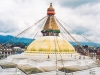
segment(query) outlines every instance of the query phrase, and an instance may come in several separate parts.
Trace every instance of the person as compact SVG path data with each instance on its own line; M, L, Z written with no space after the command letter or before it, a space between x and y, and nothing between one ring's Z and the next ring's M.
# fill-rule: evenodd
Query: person
M50 59L49 55L48 54L48 59Z
M79 59L81 59L81 56L79 56Z

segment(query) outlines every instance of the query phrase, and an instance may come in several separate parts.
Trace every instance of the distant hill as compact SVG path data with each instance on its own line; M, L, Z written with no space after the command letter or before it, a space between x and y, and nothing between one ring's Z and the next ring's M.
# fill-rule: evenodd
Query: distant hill
M92 44L94 43L84 42L78 42L83 46L87 45L90 46L95 46L98 45L96 46L100 46L100 44L98 43ZM73 46L76 45L78 45L74 42L70 42ZM95 45L95 44L96 44L96 45Z
M25 45L30 43L30 42L34 41L34 39L24 38L20 38L9 35L6 36L0 35L0 43L7 43L7 42L15 44L16 43L21 43L25 44Z
M36 39L24 38L15 38L15 37L10 35L4 36L5 35L0 35L0 43L4 43L8 41L9 39L9 42L16 44L14 43L22 43L26 45L30 43ZM94 44L87 42L80 42L81 46L82 45L95 46ZM73 46L76 45L78 45L74 42L70 42ZM100 44L98 43L95 44L98 46L100 46Z

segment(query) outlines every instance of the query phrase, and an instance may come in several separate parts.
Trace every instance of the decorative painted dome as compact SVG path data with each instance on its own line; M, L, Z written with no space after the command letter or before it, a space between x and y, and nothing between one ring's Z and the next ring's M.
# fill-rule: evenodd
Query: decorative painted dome
M56 52L57 53L64 53L68 54L66 53L70 54L69 53L73 54L76 53L76 52L73 46L67 41L63 38L59 36L45 36L41 37L32 42L27 48L27 50L23 53L37 53L50 54L55 54L55 50Z

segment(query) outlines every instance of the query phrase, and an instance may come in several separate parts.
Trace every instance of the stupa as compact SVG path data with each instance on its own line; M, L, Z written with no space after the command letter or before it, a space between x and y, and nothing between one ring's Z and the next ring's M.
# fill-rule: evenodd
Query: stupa
M29 66L33 67L40 68L38 69L44 72L45 72L49 71L47 72L58 70L63 67L68 68L73 68L81 70L86 69L89 67L93 67L96 66L94 61L91 59L89 58L91 57L81 55L77 53L72 45L65 39L58 34L60 34L60 30L56 22L54 17L55 13L55 11L52 5L52 3L50 3L50 7L47 10L47 15L48 17L46 22L42 30L41 31L41 32L43 36L41 37L40 37L32 42L22 54L12 55L6 58L7 59L0 60L0 62L5 64L8 63L12 63L16 64L18 68L22 68L26 66L24 65L29 65L26 68Z
M52 8L52 4L51 2L50 6L47 11L47 15L48 17L43 29L41 32L42 32L43 36L39 38L34 41L28 46L26 52L25 50L24 54L32 54L32 55L36 54L40 54L44 53L44 56L46 54L51 55L49 54L54 54L55 56L55 50L58 55L60 53L67 54L65 53L70 54L75 54L76 52L74 48L68 41L63 38L59 36L60 31L54 17L55 12L53 6ZM58 41L58 45L57 43Z

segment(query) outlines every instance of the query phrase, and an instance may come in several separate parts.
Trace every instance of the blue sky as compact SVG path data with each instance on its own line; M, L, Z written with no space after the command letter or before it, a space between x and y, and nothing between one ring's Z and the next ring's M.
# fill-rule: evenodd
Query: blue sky
M79 32L86 37L91 40L95 42L99 42L100 40L100 31L99 33L100 27L100 0L0 0L0 34L3 35L16 35L20 32L26 28L30 26L39 20L43 17L46 16L46 12L48 7L49 7L49 3L52 2L55 9L56 14L55 16L59 18L65 22L65 23L69 25L78 32ZM65 24L66 29L68 29L74 37L79 39L79 41L83 41L83 39L80 39L79 35L78 35L72 30L70 30Z
M60 2L59 2L62 6L67 7L75 7L73 8L80 6L80 5L89 4L87 3L92 4L100 2L100 0L64 0Z

